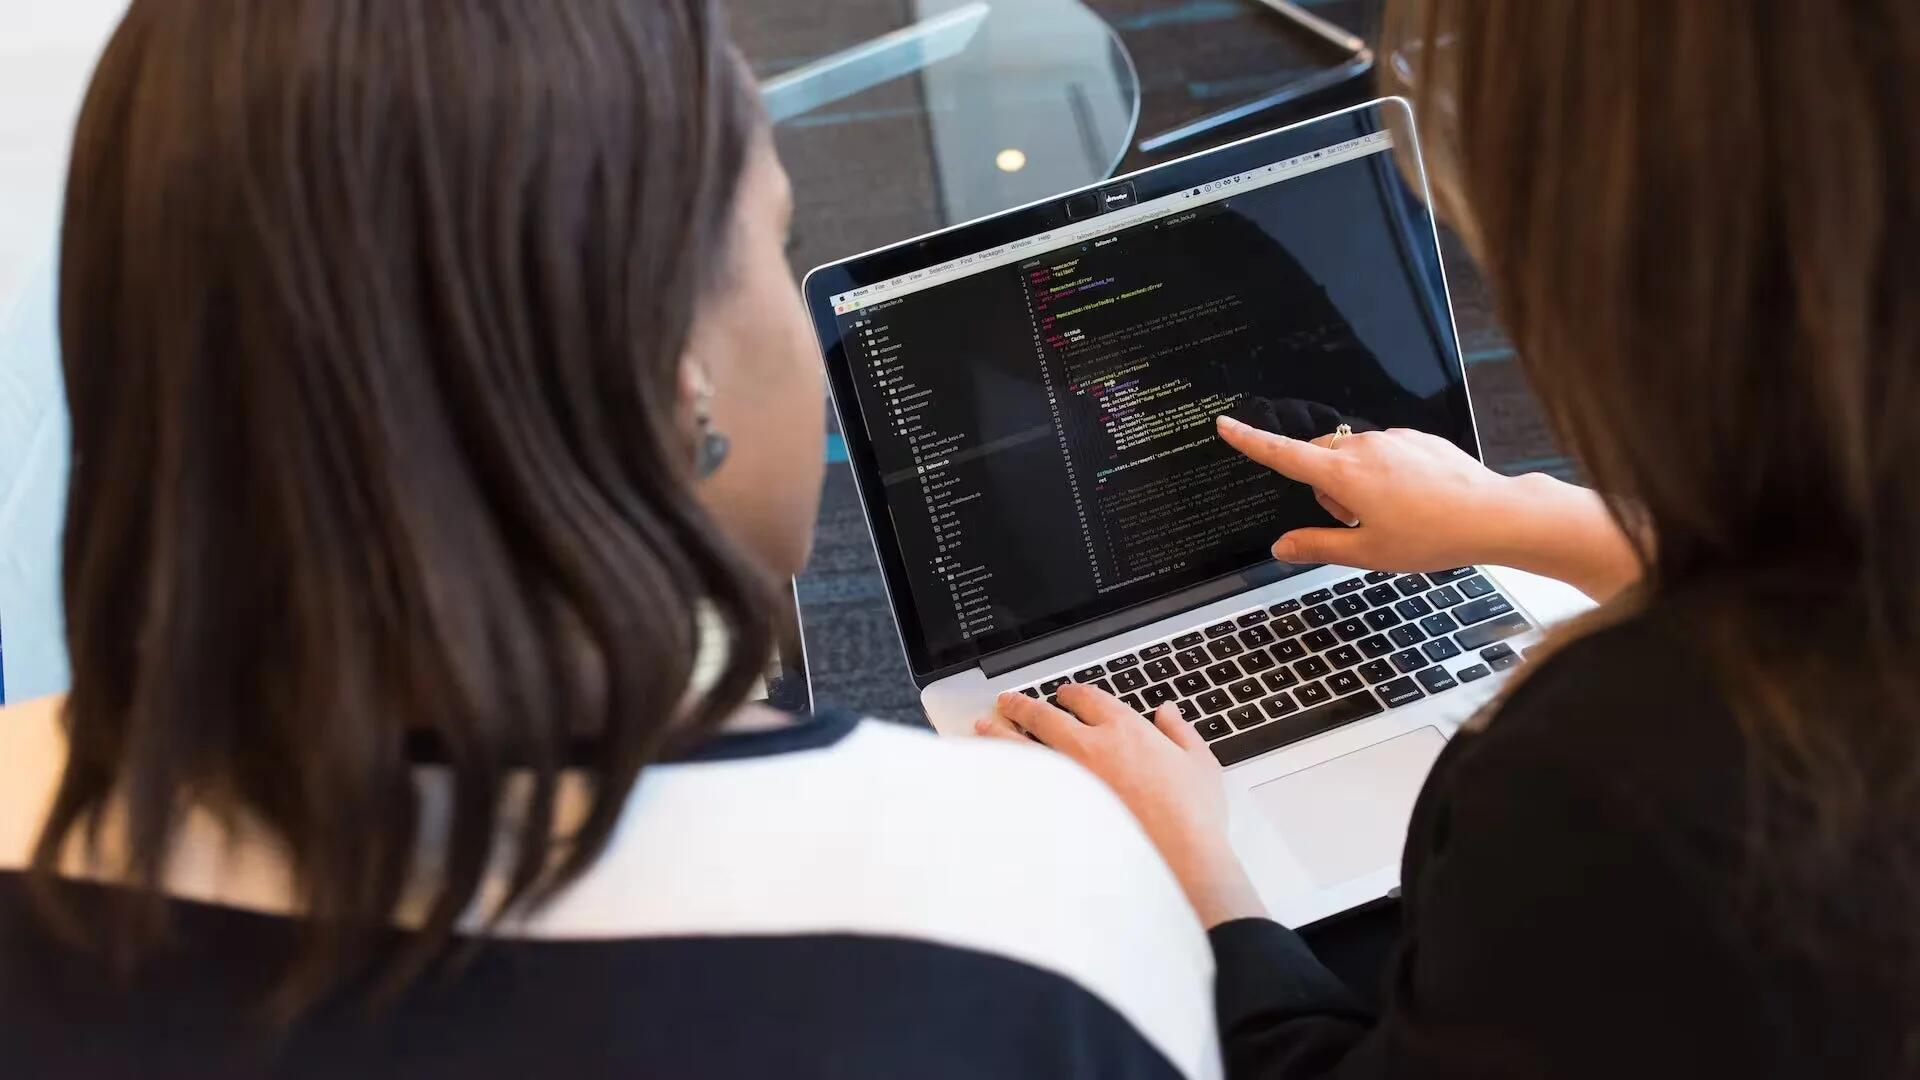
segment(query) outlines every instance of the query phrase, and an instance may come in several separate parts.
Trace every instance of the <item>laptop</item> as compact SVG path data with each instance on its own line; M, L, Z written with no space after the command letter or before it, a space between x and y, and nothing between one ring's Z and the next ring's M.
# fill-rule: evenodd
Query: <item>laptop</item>
M1445 742L1527 657L1543 626L1584 606L1572 589L1510 570L1476 566L1410 575L1274 562L1269 546L1291 527L1335 524L1307 489L1239 456L1214 435L1221 412L1304 439L1335 429L1420 428L1478 454L1479 448L1434 222L1390 152L1414 130L1409 105L1390 97L814 269L804 281L847 451L909 667L934 727L965 735L1006 689L1048 699L1068 678L1108 689L1142 712L1173 702L1226 767L1234 842L1276 918L1299 926L1381 898L1394 890L1412 801Z

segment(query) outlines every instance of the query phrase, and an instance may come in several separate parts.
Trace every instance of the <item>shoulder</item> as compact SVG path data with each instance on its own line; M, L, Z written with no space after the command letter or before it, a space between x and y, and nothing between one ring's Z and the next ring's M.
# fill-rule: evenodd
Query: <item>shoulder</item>
M1697 633L1685 615L1664 609L1638 614L1569 641L1528 665L1518 684L1492 714L1484 732L1473 740L1471 758L1489 764L1517 758L1533 767L1611 777L1638 786L1663 778L1684 783L1697 765L1713 764L1730 773L1741 760L1741 736L1726 694L1725 677L1700 646Z
M1409 832L1404 886L1410 931L1390 1038L1405 1038L1413 1015L1467 1017L1528 1075L1561 1073L1578 1064L1583 1075L1630 1075L1652 1046L1684 1055L1766 1045L1753 1028L1768 1007L1757 984L1739 977L1751 962L1736 921L1745 854L1745 761L1740 733L1714 673L1682 620L1658 611L1591 632L1524 666L1522 680L1479 732L1459 736L1435 770ZM1593 1040L1600 1029L1633 1033L1631 1038ZM1675 1070L1712 1067L1681 1055Z
M1462 736L1435 774L1422 821L1426 859L1465 843L1468 834L1528 866L1558 868L1569 880L1660 880L1701 897L1721 895L1740 864L1747 809L1747 746L1719 674L1682 616L1655 610L1582 635L1527 665L1520 680L1478 733Z
M999 957L1058 975L1113 1008L1187 1075L1207 1075L1218 1052L1212 1012L1212 958L1209 943L1177 883L1130 814L1095 777L1050 751L985 740L957 739L866 720L830 747L757 759L657 767L645 776L606 854L584 879L561 894L526 930L537 937L856 934L951 947Z

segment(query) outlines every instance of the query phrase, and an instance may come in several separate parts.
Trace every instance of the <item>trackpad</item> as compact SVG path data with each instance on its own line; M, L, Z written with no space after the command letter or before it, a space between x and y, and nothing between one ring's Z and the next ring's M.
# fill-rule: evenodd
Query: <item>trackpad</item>
M1253 787L1250 795L1319 888L1329 887L1399 863L1414 802L1445 740L1437 729L1428 726Z

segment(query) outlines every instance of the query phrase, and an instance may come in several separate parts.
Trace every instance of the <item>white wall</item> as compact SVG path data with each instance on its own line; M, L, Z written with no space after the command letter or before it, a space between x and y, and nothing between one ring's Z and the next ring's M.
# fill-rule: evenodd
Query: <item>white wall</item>
M14 701L63 689L68 681L59 618L57 545L66 476L67 426L60 385L54 319L53 261L71 130L95 60L126 5L126 0L0 0L0 664L5 700Z

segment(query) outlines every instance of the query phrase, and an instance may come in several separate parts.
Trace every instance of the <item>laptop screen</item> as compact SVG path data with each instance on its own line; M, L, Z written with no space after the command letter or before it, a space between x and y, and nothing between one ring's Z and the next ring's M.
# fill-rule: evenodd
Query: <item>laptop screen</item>
M1306 439L1348 422L1355 430L1406 426L1438 433L1475 450L1432 225L1421 203L1402 183L1376 110L1364 110L1188 161L1174 191L1153 171L1096 192L1103 205L1076 220L820 296L833 318L836 398L882 549L912 666L922 676L1269 561L1270 544L1289 528L1333 523L1309 490L1241 457L1215 437L1214 418L1224 412Z

